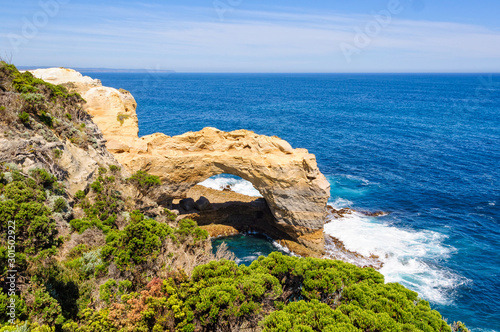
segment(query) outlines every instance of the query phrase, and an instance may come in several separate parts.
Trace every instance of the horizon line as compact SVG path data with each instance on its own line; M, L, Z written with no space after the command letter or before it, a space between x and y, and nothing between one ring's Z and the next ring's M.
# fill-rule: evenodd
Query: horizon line
M72 69L79 72L126 73L138 73L161 74L394 74L421 74L425 75L434 74L468 74L473 75L477 74L481 75L486 74L500 74L500 71L479 71L475 72L471 71L445 71L441 72L425 71L381 71L337 72L284 72L267 72L221 71L185 71L167 70L145 69L105 68L107 67L75 67L53 66L16 66L16 68L23 70L48 69L51 68L61 68Z

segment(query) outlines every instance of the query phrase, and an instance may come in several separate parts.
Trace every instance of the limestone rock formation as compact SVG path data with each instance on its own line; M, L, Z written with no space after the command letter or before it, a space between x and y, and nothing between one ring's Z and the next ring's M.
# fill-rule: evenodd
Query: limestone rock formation
M80 73L76 71L71 69L61 68L49 68L47 69L42 69L32 70L31 73L36 77L42 79L47 82L57 85L67 85L67 87L76 89L81 95L91 88L94 87L102 86L101 81L97 79L93 79L87 76L84 76Z
M123 145L134 146L137 142L139 129L138 124L138 119L135 111L137 105L135 99L128 91L105 87L94 87L86 91L82 96L87 102L85 106L86 111L93 116L93 120L104 134L109 146L118 147Z
M214 175L225 173L236 175L251 182L266 200L275 218L287 233L306 234L322 229L326 212L326 204L329 197L329 183L319 170L314 156L304 149L294 149L285 141L277 137L269 137L245 130L226 132L213 128L206 128L198 132L190 132L173 137L158 133L139 138L135 99L127 91L104 87L98 82L71 70L57 68L32 71L34 75L53 83L62 83L80 93L87 102L86 109L103 133L108 150L130 171L144 170L161 178L172 198L184 197L187 191L193 186Z
M261 136L246 130L225 132L212 128L206 128L198 132L189 132L179 136L171 137L161 134L150 135L139 139L140 144L145 145L145 150L134 153L110 149L121 163L131 170L143 170L161 177L173 197L181 197L193 186L214 175L225 173L236 175L252 183L265 199L277 220L285 224L300 228L313 229L322 229L325 213L325 208L329 195L329 184L324 176L318 170L315 158L304 149L292 149L287 142L276 137Z

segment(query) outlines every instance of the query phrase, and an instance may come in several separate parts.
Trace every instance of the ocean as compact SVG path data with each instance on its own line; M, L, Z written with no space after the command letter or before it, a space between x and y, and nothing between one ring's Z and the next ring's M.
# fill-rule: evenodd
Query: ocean
M348 207L361 211L385 211L388 215L371 218L359 212L326 223L325 231L342 241L347 249L366 255L375 254L385 263L381 271L388 282L398 282L416 291L451 322L461 320L473 331L500 331L500 75L475 74L265 74L95 73L85 72L89 76L101 79L104 85L129 90L137 100L140 136L160 132L171 136L201 129L208 126L227 131L242 129L252 130L259 134L276 135L288 141L295 148L306 148L317 157L319 167L331 183L331 205L337 208ZM206 185L215 186L230 182L241 192L259 195L252 186L239 179L227 175L208 179ZM257 241L252 237L239 237L236 241ZM253 257L261 252L245 252L242 256ZM256 245L240 246L250 251Z

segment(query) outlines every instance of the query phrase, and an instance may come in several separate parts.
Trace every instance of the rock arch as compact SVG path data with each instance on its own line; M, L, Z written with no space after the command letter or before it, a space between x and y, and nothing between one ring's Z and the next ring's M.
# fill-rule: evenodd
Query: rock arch
M56 84L65 84L79 92L86 101L85 108L103 133L107 141L107 149L130 171L144 170L160 177L173 198L182 198L191 187L214 175L224 173L233 174L251 182L264 198L279 224L296 234L305 234L323 229L330 184L318 169L315 157L304 149L294 149L285 141L277 137L258 135L251 131L243 130L224 132L214 128L206 128L198 132L189 132L182 135L171 137L159 133L139 138L135 100L129 92L102 86L98 80L93 80L69 69L59 68L36 70L34 75Z
M304 149L294 149L285 141L278 138L258 135L250 131L243 130L224 132L214 128L205 128L198 132L191 132L172 137L161 134L154 134L137 139L143 147L142 151L134 151L134 147L126 148L122 145L117 149L113 148L113 140L109 140L109 149L122 164L131 170L144 170L161 178L173 197L183 197L191 187L214 175L225 173L238 176L252 183L267 202L273 214L278 221L294 227L315 230L322 228L325 215L325 208L329 195L329 184L324 176L319 172L314 155L310 154Z

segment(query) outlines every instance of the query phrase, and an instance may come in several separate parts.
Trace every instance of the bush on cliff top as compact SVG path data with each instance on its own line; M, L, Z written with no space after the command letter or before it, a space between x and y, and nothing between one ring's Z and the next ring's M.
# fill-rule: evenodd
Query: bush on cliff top
M35 77L29 72L20 73L15 66L0 61L0 125L8 125L10 135L19 136L25 139L40 134L47 142L54 142L58 139L63 140L68 140L82 148L87 149L91 144L94 148L98 148L97 140L93 136L95 132L95 127L90 128L85 125L91 123L91 116L83 110L82 106L85 102L77 93L69 93L64 86L51 84ZM17 125L22 123L22 127Z
M109 233L106 239L107 244L103 250L103 256L108 259L114 256L114 261L119 268L123 269L149 261L154 261L158 256L162 247L163 240L168 236L175 240L172 228L165 224L157 222L151 219L145 219L144 215L137 211L133 211L130 216L130 222L123 231L117 231Z
M134 185L142 196L146 196L150 190L161 185L160 177L151 175L144 171L140 170L133 174L128 180L132 185Z
M110 289L120 292L118 284L112 281L101 289L109 304L100 311L85 313L76 331L88 331L87 326L95 326L95 330L126 331L238 331L244 326L251 328L261 327L265 331L420 331L452 331L437 311L432 311L427 302L419 299L417 294L396 283L385 284L381 274L370 268L359 268L343 262L309 258L300 258L285 256L279 253L272 253L268 258L261 257L248 267L223 260L196 267L191 277L179 272L174 272L166 279L153 279L142 292L123 293L121 297L111 295ZM142 314L134 316L127 315L128 311Z
M31 72L26 71L21 73L15 68L10 67L7 65L7 69L14 78L12 82L14 89L18 92L25 94L35 94L41 91L47 91L49 94L51 99L54 100L58 98L58 97L66 99L73 96L77 96L81 98L78 94L74 93L70 94L66 88L60 85L56 85L48 83L41 79L35 78Z
M56 244L55 237L56 236L55 221L52 219L51 210L47 201L46 189L50 190L56 179L44 169L35 169L30 172L30 176L26 177L17 171L12 172L13 181L4 186L0 191L0 196L3 195L4 199L0 199L0 231L5 234L9 234L9 230L15 229L17 251L21 252L34 253L37 251L50 248Z

